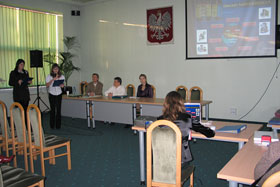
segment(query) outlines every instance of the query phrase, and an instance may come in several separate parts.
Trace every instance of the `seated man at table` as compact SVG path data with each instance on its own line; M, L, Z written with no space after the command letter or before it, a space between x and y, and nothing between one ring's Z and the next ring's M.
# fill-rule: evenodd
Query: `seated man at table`
M92 82L91 82L87 85L86 94L90 96L101 95L102 95L103 84L100 82L99 81L99 75L97 73L93 73L92 76Z
M121 85L122 83L122 79L119 77L115 77L114 80L113 86L110 88L105 92L105 96L110 96L108 97L117 96L122 96L126 95L126 93L125 88Z

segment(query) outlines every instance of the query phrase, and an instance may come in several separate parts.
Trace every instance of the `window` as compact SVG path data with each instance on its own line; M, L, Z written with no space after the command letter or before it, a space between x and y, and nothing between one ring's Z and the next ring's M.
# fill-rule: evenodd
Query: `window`
M25 60L25 69L29 72L29 76L34 78L32 85L37 85L36 74L36 68L30 68L30 50L43 50L43 55L50 54L54 54L58 55L59 50L63 48L63 16L59 14L48 13L3 5L0 5L0 78L6 81L0 83L0 88L5 88L9 87L8 82L10 72L14 69L17 59L21 59ZM50 71L50 65L44 62L44 68L38 68L38 82L41 86L45 84L45 77ZM57 63L58 59L56 59Z

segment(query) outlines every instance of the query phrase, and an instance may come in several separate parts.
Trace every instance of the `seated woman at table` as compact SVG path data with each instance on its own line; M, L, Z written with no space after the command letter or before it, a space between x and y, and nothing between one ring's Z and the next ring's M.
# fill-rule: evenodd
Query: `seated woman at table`
M175 91L172 91L167 94L165 101L163 105L163 115L159 117L158 116L158 120L163 119L171 121L178 125L182 133L182 164L190 162L192 160L192 156L189 148L188 141L188 133L189 129L199 132L209 138L215 136L215 132L210 129L211 128L205 127L199 123L192 120L191 115L187 114L186 112L183 99L179 93Z
M122 96L126 95L126 93L125 88L121 85L122 83L122 79L119 77L115 77L114 80L113 86L110 88L105 92L105 96L110 96L108 97L117 96Z
M141 74L139 77L139 79L141 83L138 87L137 92L137 97L144 97L153 98L153 91L151 85L147 83L147 78L145 74Z

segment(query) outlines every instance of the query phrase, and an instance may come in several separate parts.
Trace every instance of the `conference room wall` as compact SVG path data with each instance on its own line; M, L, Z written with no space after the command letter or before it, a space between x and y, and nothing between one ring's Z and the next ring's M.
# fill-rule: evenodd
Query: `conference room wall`
M81 74L82 80L90 81L92 72L98 72L104 85L104 91L108 89L111 85L115 76L120 76L123 80L123 86L131 83L137 86L139 85L138 77L140 73L145 73L148 77L148 82L154 85L157 91L156 96L163 98L169 91L173 90L179 85L184 85L190 88L193 86L200 86L204 92L204 99L213 100L213 104L210 105L210 117L214 118L233 119L238 119L244 114L248 112L261 96L265 89L277 65L278 59L273 58L230 59L208 60L186 60L185 15L185 0L179 0L173 1L165 0L115 0L89 4L81 8L83 15L81 22L81 53L82 67ZM146 9L173 6L174 26L174 44L155 45L151 46L147 44L146 27ZM273 116L275 110L279 108L280 98L279 74L278 71L269 89L265 96L259 104L244 120L266 122ZM237 114L232 113L236 108ZM73 84L78 85L78 80ZM129 22L130 26L124 25Z

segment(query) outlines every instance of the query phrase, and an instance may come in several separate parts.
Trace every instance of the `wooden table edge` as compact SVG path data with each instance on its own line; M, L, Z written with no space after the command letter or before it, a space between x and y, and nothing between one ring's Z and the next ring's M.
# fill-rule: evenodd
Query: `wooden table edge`
M150 105L163 105L164 99L165 98L155 98L154 101L152 99L148 98L147 100L152 100L150 101L145 101L145 99L142 100L144 101L141 101L137 99L133 98L115 99L109 98L105 96L91 97L71 97L64 95L63 94L63 99L72 100L80 100L87 101L104 102L121 103L137 104ZM213 101L209 100L204 100L200 101L198 100L195 100L191 101L187 101L185 102L201 103L202 106L207 105L213 103ZM103 98L105 97L106 99Z
M229 181L233 181L239 183L251 185L255 180L243 178L237 177L229 177L226 175L221 174L217 173L217 178L220 179ZM219 173L221 171L220 169Z

